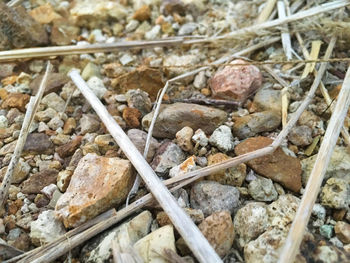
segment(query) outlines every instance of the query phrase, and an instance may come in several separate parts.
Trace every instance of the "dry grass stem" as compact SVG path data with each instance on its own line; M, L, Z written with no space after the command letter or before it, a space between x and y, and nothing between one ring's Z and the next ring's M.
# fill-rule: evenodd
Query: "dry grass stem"
M257 19L257 23L259 24L265 22L270 16L273 10L277 0L268 0L265 4L265 5L263 9L259 15Z
M286 31L287 32L282 32L281 35L282 44L287 60L291 60L292 58L292 51L291 38L290 34L288 30L288 25L284 27L284 31ZM283 1L278 1L277 5L279 18L283 20L286 16L286 9L285 5Z

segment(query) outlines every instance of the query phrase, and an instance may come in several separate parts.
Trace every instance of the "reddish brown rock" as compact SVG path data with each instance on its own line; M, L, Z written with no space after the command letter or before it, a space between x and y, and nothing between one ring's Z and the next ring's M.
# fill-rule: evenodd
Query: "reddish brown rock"
M23 153L26 154L49 154L53 153L54 149L53 143L51 141L48 135L47 135L43 133L32 133L28 135L26 142L23 149Z
M343 242L345 244L349 244L350 242L350 224L347 223L342 221L338 221L334 227L335 233L339 240Z
M117 158L109 158L98 156L94 154L88 154L80 160L78 165L74 172L69 185L65 193L60 198L57 203L56 208L57 215L62 219L66 227L74 227L88 220L118 204L124 201L133 184L135 178L132 166L128 160L124 160Z
M73 155L74 153L80 145L80 144L82 140L82 136L76 136L74 139L67 143L56 148L56 152L58 153L61 158L64 158Z
M213 95L214 97L224 99L232 99L236 100L240 102L244 102L248 97L257 91L260 87L262 83L262 75L260 71L257 67L253 65L249 65L246 61L240 59L236 59L230 64L248 64L245 66L227 66L215 73L215 74L209 81Z
M26 105L29 101L30 97L28 94L16 93L9 93L1 105L1 107L6 109L11 108L16 108L22 111L23 112L25 112L25 107Z
M57 179L58 171L53 169L49 169L37 173L32 175L26 180L21 184L22 188L22 192L26 194L36 194L40 193L43 188L51 184L56 184Z
M52 26L50 38L53 45L68 45L72 43L72 41L76 39L80 31L80 28L73 25L67 20L67 19L64 18L60 19L55 19Z
M301 185L301 175L302 171L300 162L297 158L286 155L280 147L278 147L273 154L268 155L258 158L252 160L247 163L254 171L281 184L292 191L299 192ZM265 137L256 137L247 139L235 147L235 154L240 155L247 153L263 148L271 144L273 141L272 139Z
M222 211L214 213L206 218L204 220L198 227L204 235L220 257L224 257L228 253L232 246L235 236L234 227L230 213L227 211Z
M143 6L137 10L135 12L133 16L133 18L139 21L144 21L149 19L151 15L151 11L148 5L145 5Z
M45 92L44 90L44 95L46 95L53 92L59 92L62 86L67 83L69 79L65 74L59 73L50 73L47 80L46 85ZM40 84L44 75L45 74L42 74L38 76L30 83L30 87L32 91L32 92L34 96L37 92L40 86Z
M164 84L161 71L147 67L141 65L141 67L129 73L124 74L117 78L111 80L111 86L116 89L117 92L122 94L126 93L129 89L140 89L147 92L150 96L150 97L153 102L156 98L159 89L163 88Z
M132 108L128 107L124 109L123 114L123 118L125 121L128 127L133 128L138 128L140 125L140 120L141 114L139 110L135 108Z

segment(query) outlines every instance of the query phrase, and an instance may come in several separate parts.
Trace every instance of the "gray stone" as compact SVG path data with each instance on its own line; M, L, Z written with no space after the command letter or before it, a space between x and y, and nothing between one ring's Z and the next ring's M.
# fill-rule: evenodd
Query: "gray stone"
M297 126L293 127L288 136L289 141L298 146L306 146L312 143L313 140L312 135L312 129L305 125L301 125L303 126Z
M81 133L83 134L95 132L99 129L100 125L100 121L93 115L89 114L84 114L80 120Z
M270 88L262 88L255 94L253 102L253 106L256 111L266 111L273 110L271 111L281 112L282 108L281 91L272 89Z
M31 168L29 164L21 159L20 159L17 164L13 172L12 179L11 183L18 184L22 182L22 181L26 179L29 173ZM1 181L3 178L8 168L7 165L0 170L0 175Z
M62 128L64 125L64 123L59 116L56 116L50 120L47 124L49 128L55 131L59 128Z
M161 29L160 25L155 25L152 29L145 33L145 39L148 40L153 40L157 38L157 36L158 38L161 30Z
M200 181L193 186L191 190L190 201L192 208L202 210L204 215L208 216L215 212L227 210L232 214L235 208L237 208L239 204L239 193L238 189L232 186L224 185L218 183L213 181Z
M191 140L193 133L193 129L187 126L183 128L176 133L176 141L178 145L179 145L181 149L187 152L191 152L193 149L193 145Z
M349 183L345 180L338 178L332 178L328 179L325 185L322 189L320 197L321 199L321 204L327 207L338 209L344 209L348 208L350 201L350 187Z
M197 144L203 147L207 146L209 141L208 137L206 135L203 131L204 130L198 129L192 137L192 141L196 144Z
M65 101L59 96L55 93L53 92L48 94L42 99L41 103L47 106L48 107L53 109L58 112L63 112L64 110L65 105Z
M139 152L143 154L146 142L147 134L147 133L141 130L137 129L131 129L127 131L127 134L129 138L133 143L139 151ZM146 160L149 162L152 161L153 158L156 152L160 145L157 140L152 137L151 138L150 147L147 156Z
M319 219L323 221L325 220L326 216L326 210L323 206L319 204L315 204L313 207L312 214L316 216Z
M49 121L57 115L57 113L54 109L50 108L45 109L47 110L37 112L35 116L36 120L37 120L41 122L45 122Z
M179 36L190 35L197 29L198 25L195 23L191 22L189 23L183 24L180 28L178 32L178 34Z
M101 99L107 91L107 90L104 85L102 80L98 77L96 76L92 76L87 82L87 84L89 87L98 98Z
M210 134L215 130L215 128L225 122L227 118L227 114L224 111L210 107L203 106L195 104L179 103L175 103L170 105L162 105L156 122L154 127L153 134L155 137L164 138L169 138L171 139L175 137L176 132L186 126L190 126L193 130L202 129L205 133ZM142 125L147 131L150 125L153 116L153 111L145 116L142 120Z
M220 150L224 152L232 151L234 148L234 144L233 137L231 131L231 130L228 126L222 125L216 129L210 137L209 139L209 143L214 146L218 148Z
M250 196L251 195L254 200L259 201L265 201L265 202L277 200L278 194L274 187L272 180L262 177L258 177L258 178L250 182L248 188Z
M202 89L206 87L207 81L205 74L205 71L202 71L200 72L195 76L193 84L195 88L200 89Z
M128 91L125 95L126 99L127 102L129 107L138 109L141 113L142 117L149 113L152 109L152 104L150 99L148 93L139 89L133 89Z
M23 149L23 153L26 154L49 154L53 153L54 149L54 147L48 135L47 135L43 133L29 133L26 142Z
M139 25L139 21L137 20L131 19L133 20L130 20L128 24L125 27L125 32L128 33L129 33L135 30Z
M175 54L172 54L164 58L163 62L163 66L170 67L168 70L169 70L170 77L171 76L179 75L185 72L186 72L187 68L186 66L188 66L198 64L199 60L199 57L195 55L184 55L180 56ZM193 81L193 78L190 78L189 81ZM171 67L171 66L177 66L172 68Z
M8 121L6 117L2 115L0 115L0 128L7 128L8 126Z
M82 74L81 74L84 80L88 80L89 79L93 76L95 76L99 78L101 77L100 71L100 67L95 64L91 62L89 62L85 67L83 70Z

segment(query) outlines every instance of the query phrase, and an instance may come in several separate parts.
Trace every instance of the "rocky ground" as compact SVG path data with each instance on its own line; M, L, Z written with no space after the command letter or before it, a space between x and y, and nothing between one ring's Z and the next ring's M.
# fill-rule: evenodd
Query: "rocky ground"
M21 157L16 167L8 198L0 214L0 240L22 251L28 251L54 240L71 229L111 208L122 209L136 176L134 169L98 117L66 74L71 68L78 68L89 86L142 153L153 114L152 109L158 93L167 80L262 41L261 36L247 39L171 47L160 47L126 50L113 53L101 53L52 57L53 70L50 74L45 93L34 119ZM274 153L216 173L178 190L174 194L179 204L189 215L225 262L276 262L301 199L331 114L321 93L317 92L315 97L287 138ZM246 65L214 67L173 83L169 87L154 129L150 149L146 159L160 178L165 179L217 163L268 146L281 130L282 86L264 69L238 57L231 62ZM88 43L110 43L123 40L152 40L177 36L209 36L226 33L255 23L265 1L213 0L99 0L51 1L31 0L22 2L22 7L10 8L0 1L0 50L38 46L81 45ZM309 223L296 262L350 262L350 152L341 136L336 146ZM113 227L71 251L67 257L62 257L55 262L112 262L111 244L118 243L121 248L133 248L144 262L168 262L163 249L172 250L182 257L184 263L197 261L160 206L149 206L118 226ZM0 64L0 181L4 177L16 144L30 96L37 92L45 70L46 59L29 59ZM344 61L330 65L323 81L333 100L337 97L347 66ZM311 77L288 90L290 101L288 111L289 119L304 99L312 81ZM251 60L285 60L282 44L277 42L247 55ZM272 67L278 75L290 83L301 76L304 68L289 64L277 64ZM322 39L321 55L325 50L330 38L324 31L311 30L302 34L308 49L312 40ZM236 101L236 105L203 105L188 103L187 99L202 101L213 99ZM349 51L340 40L332 56L339 58L349 57ZM293 38L293 49L301 57L303 51ZM146 187L142 186L132 202L146 193ZM306 1L311 6L314 1Z

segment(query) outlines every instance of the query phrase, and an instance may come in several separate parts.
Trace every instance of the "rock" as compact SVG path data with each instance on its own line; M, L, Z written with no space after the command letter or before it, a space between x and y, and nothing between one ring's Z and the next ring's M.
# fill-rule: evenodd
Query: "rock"
M208 144L209 140L206 135L203 131L204 130L198 129L193 136L192 139L194 143L199 145L203 147L206 147Z
M255 172L273 180L274 181L279 183L285 187L293 191L298 192L301 188L301 165L299 159L286 155L279 146L274 153L246 162ZM235 151L236 155L240 155L256 150L263 148L271 144L273 141L272 139L265 137L256 137L247 139L235 147Z
M26 180L21 184L22 188L22 193L27 194L36 194L40 193L43 188L51 184L56 183L57 179L57 174L58 174L57 170L51 169L47 170L41 171L40 172L33 174Z
M10 76L14 74L14 69L16 68L17 64L18 63L2 63L0 70L0 77L2 78ZM1 36L3 34L1 33L0 33ZM1 94L0 96L1 98Z
M312 214L316 216L319 219L323 221L325 220L326 216L326 209L321 205L316 203L313 207Z
M47 122L49 121L57 115L57 113L54 109L50 108L48 108L43 111L40 111L35 114L35 119L38 121L43 122Z
M300 203L300 199L290 194L286 194L288 195L281 195L277 200L273 202L269 205L267 210L269 217L269 225L275 227L285 227L289 226L292 222L295 216L297 210Z
M72 172L72 171L67 170L63 170L58 173L57 180L57 185L58 189L62 192L65 192L67 188L68 187L73 173Z
M7 245L9 245L15 248L15 249L19 249L15 252L21 251L20 252L24 251L28 251L30 248L30 239L27 233L22 230L18 228L13 228L15 229L10 230L8 235L7 236L7 244L5 243ZM15 254L18 255L18 253Z
M186 156L182 150L181 151L180 147L170 141L165 141L160 145L151 164L151 166L156 173L163 174L167 173L169 169L181 163L185 160Z
M187 152L191 152L193 149L193 145L191 139L193 135L193 129L187 126L183 128L176 133L176 137L177 143L183 151Z
M141 22L149 19L151 15L151 11L148 5L143 5L143 6L136 10L133 16L133 18L139 21L141 21Z
M59 92L64 85L69 82L70 79L69 79L67 75L60 73L55 73L51 72L48 76L44 93L44 95L46 95L50 93L54 93ZM32 91L32 94L35 95L37 94L39 88L43 78L44 74L41 74L35 78L34 79L30 84L29 86Z
M104 88L103 94L107 91L103 83L100 79L102 77L100 71L100 67L95 64L91 62L89 62L85 67L81 75L84 80L88 80L93 77L97 77L99 79L96 81L98 85L99 86ZM97 93L94 92L97 97L99 93L98 91L100 90L99 88L95 91L97 91ZM92 90L93 88L94 87L90 87L90 85L88 84L89 86ZM92 86L96 83L91 83L92 85ZM94 82L94 79L91 81ZM100 99L103 95L100 97L99 97Z
M161 26L159 25L155 25L152 29L145 33L145 39L148 40L153 40L160 36Z
M162 79L162 75L161 71L147 67L143 66L134 71L124 74L117 78L112 80L111 85L119 94L123 94L132 89L133 90L139 89L144 91L148 93L152 101L156 99L159 89L164 88L164 83Z
M81 134L92 133L97 131L100 127L100 122L97 118L97 117L91 114L83 114L82 118L80 120Z
M191 219L195 224L201 223L204 219L204 216L202 211L200 210L188 208L184 207L184 210ZM172 224L172 223L167 214L163 211L162 211L157 214L157 219L156 217L157 222L161 227L167 225Z
M70 140L70 136L68 135L62 134L64 133L60 133L55 136L52 136L51 138L52 142L56 145L63 145L69 142Z
M195 23L191 22L189 23L183 24L180 28L178 32L178 34L179 36L190 35L197 29L198 25Z
M277 200L278 194L274 187L273 183L271 179L264 178L262 177L258 177L258 178L250 182L248 187L249 193L254 200L259 201L265 201L265 202Z
M35 205L39 208L45 207L49 204L50 200L51 199L49 199L43 194L37 194L37 195L34 200Z
M334 229L334 226L330 225L322 225L319 229L321 235L326 238L328 239L332 238Z
M189 172L194 171L196 168L195 156L190 156L192 157L187 158L184 162L170 169L169 173L169 177L173 177Z
M87 82L87 84L89 87L98 98L101 99L107 91L107 90L104 85L102 80L96 76L92 76Z
M328 263L332 263L347 262L348 260L348 256L342 250L338 249L334 246L329 245L329 246L324 245L320 245L315 249L311 259L313 262Z
M58 112L63 112L65 107L65 101L59 96L56 93L52 92L43 97L43 98L41 102L43 104L50 108L51 108L57 111Z
M234 228L237 235L238 236L237 243L240 248L242 248L251 241L255 239L267 229L269 225L269 220L268 222L269 217L267 213L267 205L261 202L251 202L246 205L238 210L234 218Z
M345 180L338 178L331 178L329 179L328 179L320 194L321 204L327 207L332 208L339 209L348 208L350 201L350 187L349 183Z
M138 253L141 257L144 262L149 262L166 263L167 261L164 256L164 249L170 249L176 253L175 243L175 239L172 225L168 225L158 229L139 240L134 246L134 248Z
M76 40L80 32L80 28L75 26L68 20L64 18L60 19L56 19L53 21L53 25L51 29L51 33L50 38L52 44L55 45L70 45L74 39L75 40Z
M21 159L19 159L18 163L17 163L13 172L11 183L15 184L19 184L20 183L27 178L31 168L29 164ZM0 178L2 181L4 177L8 168L8 166L4 166L0 171Z
M234 186L239 187L242 185L246 176L246 165L244 164L240 164L238 165L233 167L225 170L222 170L218 172L212 174L207 177L208 180L215 181L221 184ZM216 154L208 156L208 163L209 167L211 165L220 163L229 159L231 158L225 154L221 153L216 153Z
M8 121L6 117L1 115L0 118L0 129L6 129L8 126Z
M4 156L9 153L13 153L15 149L17 142L17 140L14 141L4 145L1 149L0 147L0 156Z
M191 191L190 200L192 208L202 210L204 215L208 216L215 212L219 212L225 210L227 210L233 213L234 209L238 207L239 201L239 191L234 187L220 184L216 182L210 181L201 181L193 185Z
M252 106L251 108L255 111L261 112L262 111L270 111L281 112L282 108L281 90L275 90L271 88L263 88L259 90L258 90L254 97L253 101Z
M207 80L205 74L205 73L206 72L202 71L200 72L195 76L193 84L195 88L200 89L202 89L206 87L206 84Z
M61 16L55 12L51 4L47 3L47 4L42 5L35 8L30 11L29 13L34 20L41 24L48 24L52 22L53 20L61 18Z
M63 133L66 134L70 134L75 130L76 126L76 122L74 118L68 118L65 122L64 126L63 127Z
M100 135L96 136L94 143L98 145L100 152L105 154L107 151L112 150L118 150L118 145L110 134L106 134L104 135Z
M335 233L339 240L340 240L345 244L349 244L350 242L350 224L347 223L342 221L338 221L334 227Z
M147 133L141 130L135 129L131 129L127 131L127 134L129 138L133 143L135 146L139 151L139 152L143 154L146 142L147 134ZM153 157L155 154L160 145L157 140L152 137L151 139L150 146L147 156L147 158L146 158L148 162L152 161Z
M235 118L234 121L233 131L233 135L238 137L240 139L244 139L255 136L259 133L263 132L272 131L279 127L281 123L281 116L279 112L273 111L262 111L264 112L259 112L244 116Z
M56 148L56 151L62 159L63 158L73 155L80 145L83 137L81 136L77 136L69 142L60 146Z
M232 151L234 148L234 144L233 137L231 131L229 127L225 125L221 125L221 126L214 130L213 134L210 136L209 141L210 144L216 147L221 151L225 152Z
M49 243L53 241L62 235L66 233L65 229L63 225L55 216L55 211L51 210L41 212L37 220L32 222L31 225L30 237L34 245L39 246Z
M9 93L2 103L1 106L1 108L5 109L16 108L23 112L25 112L25 107L29 101L30 97L28 94L16 93ZM1 9L0 12L1 14Z
M82 262L105 262L109 261L112 256L112 245L115 244L118 246L120 252L127 252L129 248L133 246L137 241L145 236L149 233L152 220L152 214L148 211L144 211L127 222L104 233L101 237L97 237L92 243L92 245L90 241L82 250Z
M216 127L222 124L226 120L227 116L226 112L213 108L199 105L195 104L179 103L175 103L168 105L162 105L154 127L153 134L155 137L164 138L174 138L177 131L182 128L187 126L192 128L193 130L202 129L205 133L210 134L214 131ZM147 131L149 127L153 116L153 111L145 116L142 120L142 125Z
M125 94L127 103L128 103L128 107L134 108L138 109L141 113L142 117L149 113L150 112L152 108L152 104L150 99L148 93L143 91L139 89L135 89L137 90L127 90L129 91Z
M0 18L1 16L0 24L2 25L0 31L0 49L7 49L18 48L31 47L41 45L48 45L48 35L44 27L35 21L27 12L24 7L20 6L13 7L9 7L4 3L0 3Z
M139 110L135 108L126 107L123 111L123 118L128 126L131 128L138 128L140 125L140 120L141 114Z
M188 66L198 64L199 60L199 57L195 55L184 55L180 56L173 54L175 55L170 55L164 58L163 62L163 66L168 67L169 75L171 77L177 75L183 74L187 70ZM193 77L188 80L193 80Z
M57 214L63 221L66 227L74 227L80 224L118 204L124 201L132 186L135 177L133 171L131 163L127 160L122 160L118 158L110 158L98 156L94 154L87 154L80 160L78 165L74 172L69 185L66 191L57 202L56 207ZM103 191L99 190L103 187Z
M222 69L216 72L212 78L209 81L212 92L215 97L223 99L232 99L236 100L240 102L244 102L245 100L259 89L262 83L262 75L260 71L257 67L253 65L249 65L245 60L237 59L230 63L233 64L248 64L244 66L226 66Z
M212 214L203 220L203 221L198 227L203 234L220 257L222 258L228 253L232 246L235 236L234 226L231 217L230 213L227 211L217 212Z
M301 146L306 146L312 143L313 140L312 135L312 129L305 125L301 126L297 126L293 127L288 136L288 140L294 144L294 145Z
M56 130L63 127L64 125L64 123L59 116L56 116L50 120L47 124L48 127L53 130Z
M29 134L28 134L26 142L23 149L23 153L26 154L49 154L53 153L54 148L52 143L50 140L49 136L43 133L31 133Z

